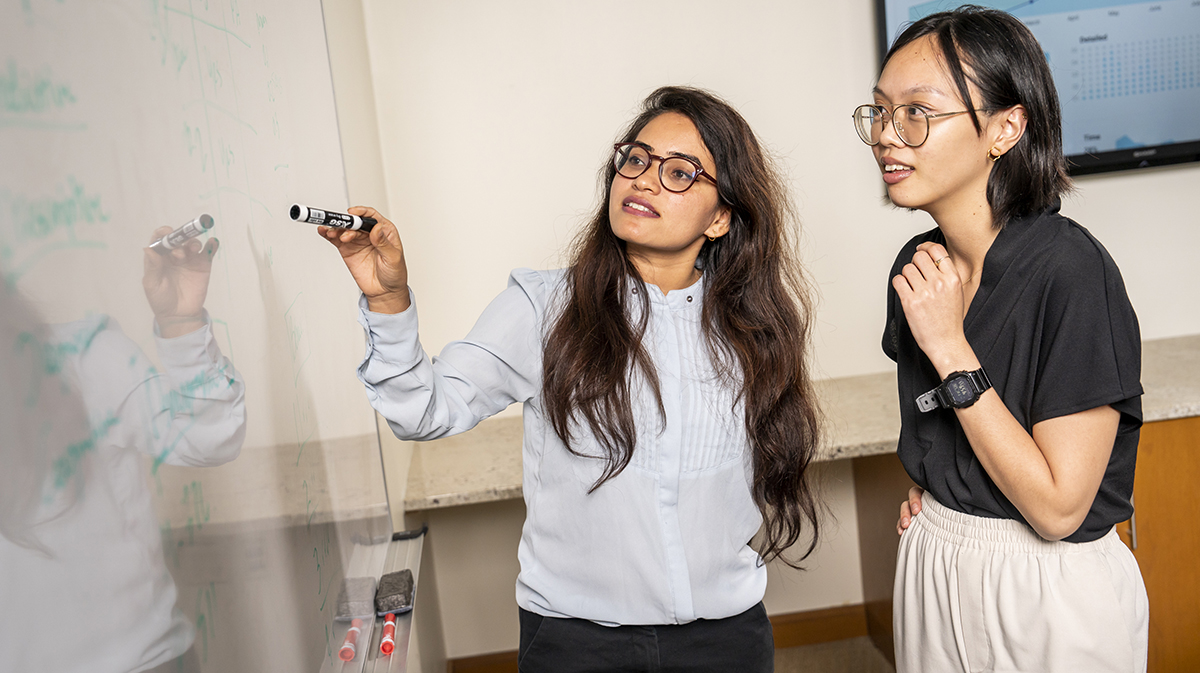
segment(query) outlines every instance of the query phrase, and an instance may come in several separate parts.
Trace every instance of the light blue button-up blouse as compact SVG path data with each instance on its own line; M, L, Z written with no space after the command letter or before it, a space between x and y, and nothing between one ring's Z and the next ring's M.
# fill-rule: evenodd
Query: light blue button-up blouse
M429 440L462 432L518 401L524 404L523 489L527 512L518 553L521 568L515 596L520 607L545 616L582 618L609 625L672 624L737 615L758 603L765 593L766 571L749 542L763 520L751 496L752 469L744 425L744 409L729 385L717 377L700 329L704 281L664 295L653 285L638 290L648 292L651 313L644 343L658 371L665 419L660 417L648 386L634 379L634 413L638 436L631 462L623 472L588 494L604 467L603 451L584 425L577 430L573 455L556 436L545 413L541 387L543 339L563 298L564 272L518 269L511 274L508 287L488 307L465 339L448 344L431 362L419 343L416 304L396 316L371 313L361 301L360 322L367 332L367 353L358 373L370 400L401 440Z

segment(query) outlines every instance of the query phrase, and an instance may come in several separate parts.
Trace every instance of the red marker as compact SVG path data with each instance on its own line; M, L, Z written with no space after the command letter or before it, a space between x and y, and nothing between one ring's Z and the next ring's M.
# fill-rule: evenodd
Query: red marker
M339 651L339 658L344 661L350 661L354 659L356 655L356 643L363 624L362 620L357 618L352 620L351 626L346 635L343 643Z
M385 621L383 629L383 634L380 646L381 653L385 655L390 655L394 649L394 642L395 624L396 618L394 613L388 613L385 617Z

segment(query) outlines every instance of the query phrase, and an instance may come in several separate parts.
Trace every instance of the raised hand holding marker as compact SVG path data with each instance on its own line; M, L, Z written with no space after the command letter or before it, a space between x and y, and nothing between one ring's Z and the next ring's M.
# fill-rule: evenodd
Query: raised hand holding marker
M369 217L365 218L359 216L312 208L298 203L292 205L289 212L291 219L324 226L366 232L370 232L378 220Z
M161 254L165 254L179 247L189 240L212 228L215 224L213 218L207 214L203 214L150 244L149 248Z
M366 297L369 311L390 314L403 312L410 304L407 284L408 276L400 237L395 227L385 216L369 206L361 206L350 209L366 220L376 220L370 234L365 236L354 230L326 227L318 229L319 235L336 248L359 288ZM297 216L303 213L297 208Z

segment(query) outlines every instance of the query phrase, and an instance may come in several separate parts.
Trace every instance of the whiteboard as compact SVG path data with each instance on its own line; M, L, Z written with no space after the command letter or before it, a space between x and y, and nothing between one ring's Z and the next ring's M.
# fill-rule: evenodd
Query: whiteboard
M75 503L51 525L62 527L105 510L96 499L110 487L124 512L147 506L158 529L145 539L150 565L170 573L145 591L171 592L187 626L176 624L171 643L195 642L173 670L315 670L337 660L333 614L339 583L358 552L388 536L390 529L375 420L354 373L363 355L363 333L356 321L356 289L334 253L310 225L291 222L286 213L292 201L343 210L347 196L320 1L128 0L83 3L66 0L24 0L0 5L0 267L9 301L28 306L45 326L84 324L103 315L158 370L165 368L156 350L152 313L142 293L143 249L158 226L177 227L205 212L217 223L210 233L220 241L205 302L216 343L244 382L244 438L238 458L217 467L172 466L169 454L137 456L143 479L135 485L100 485L109 456L48 444L50 466L69 458L80 468L63 486L48 486L47 502L68 489ZM63 661L65 654L41 650L36 670L106 670L100 661ZM30 620L5 606L0 592L0 631L18 632ZM33 349L0 343L0 356L17 369ZM48 570L84 551L64 548L30 573ZM55 409L41 406L26 415L53 425ZM33 655L0 651L0 668ZM6 455L33 455L34 447L8 447ZM82 592L106 583L101 573ZM7 577L12 592L22 579ZM98 600L113 600L106 587ZM116 548L101 541L91 549Z

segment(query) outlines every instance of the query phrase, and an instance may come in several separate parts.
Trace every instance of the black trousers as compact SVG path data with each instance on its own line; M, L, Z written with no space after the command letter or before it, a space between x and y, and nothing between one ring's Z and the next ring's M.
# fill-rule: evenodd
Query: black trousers
M519 673L613 673L622 672L657 673L772 673L774 669L774 649L772 629L762 602L738 615L720 620L700 620L681 625L606 627L587 620L544 617L520 608Z

